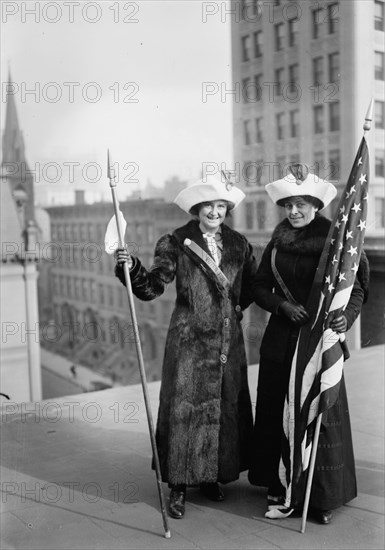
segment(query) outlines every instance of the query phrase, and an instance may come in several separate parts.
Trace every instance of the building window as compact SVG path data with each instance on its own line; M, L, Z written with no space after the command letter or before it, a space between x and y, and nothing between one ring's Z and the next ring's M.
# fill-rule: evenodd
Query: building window
M324 61L323 57L318 57L313 59L313 85L316 86L323 85L324 81L324 76L323 65Z
M104 287L103 284L99 284L99 303L102 305L104 305L105 301L104 291Z
M259 101L262 97L262 74L258 74L254 76L255 96L255 101Z
M73 242L77 242L76 241L78 237L77 226L76 224L72 224L72 229L71 227L72 233L72 238Z
M284 47L284 25L283 23L279 23L275 25L275 50L278 51L283 49Z
M384 31L384 2L381 0L375 0L375 11L374 26L375 30Z
M263 141L262 121L263 120L262 117L259 117L255 119L256 140L256 143L262 143Z
M296 64L289 65L289 83L288 92L293 94L297 94L298 92L299 71L299 67L298 63L294 63Z
M245 78L243 79L242 80L242 95L243 101L244 103L248 103L250 101L249 90L250 78Z
M88 224L88 236L89 242L94 242L95 237L95 233L93 224Z
M56 295L60 294L59 293L58 276L54 274L52 276L52 286L54 294Z
M376 51L375 54L375 79L383 81L385 72L384 65L384 54L385 53Z
M245 15L247 8L247 0L240 0L241 18L243 20L245 19Z
M254 186L261 183L262 172L263 162L248 161L244 163L243 171L243 175L245 182L246 186Z
M108 305L112 307L114 306L114 291L112 286L108 286Z
M284 169L286 165L286 157L284 156L277 156L276 159L276 164L273 168L273 174L270 180L272 181L283 178L284 176Z
M294 110L290 112L290 136L294 138L299 136L299 112L298 110Z
M104 318L100 317L98 319L98 323L99 327L98 332L101 336L102 342L106 342L106 321Z
M375 128L384 129L385 127L385 105L384 101L375 101Z
M375 228L380 229L384 228L385 226L385 199L381 197L376 197L375 200Z
M250 54L250 35L246 35L241 38L242 44L242 61L247 62L245 61L249 61L251 57Z
M323 14L322 15L323 9L319 8L312 11L312 35L313 39L316 39L320 37L321 31L322 20Z
M282 96L283 92L284 80L284 68L277 68L279 69L275 69L275 85L277 92L277 96Z
M57 225L53 224L51 226L51 238L54 243L57 237L56 226Z
M83 301L87 301L88 297L87 280L88 279L82 279L82 299Z
M70 226L69 224L65 224L64 227L64 234L65 240L66 242L70 241L71 237L70 232Z
M383 150L376 150L375 155L375 176L378 177L385 177L385 159L384 161L385 155L385 151Z
M245 217L246 229L248 230L252 230L254 226L254 207L252 202L247 202L245 206Z
M65 289L64 282L64 278L61 274L59 277L59 295L61 296L65 296Z
M316 152L314 155L314 165L313 170L315 175L322 178L323 177L324 161L324 153L322 152Z
M266 202L262 200L258 200L256 206L257 221L258 229L261 230L265 229L266 223Z
M117 290L118 290L117 294L118 298L118 302L119 306L121 309L125 309L126 305L126 302L124 290L122 286L120 285Z
M313 112L314 110L314 132L315 134L319 134L324 132L324 110L323 105L319 105L314 107Z
M57 226L57 233L56 231L57 236L57 240L58 242L62 242L63 240L62 226L59 223Z
M338 25L339 19L339 7L338 3L328 4L327 9L328 33L333 34L337 32Z
M263 49L263 38L262 31L258 31L254 33L254 57L257 58L262 56Z
M79 299L81 298L80 291L80 282L78 278L76 276L74 279L74 291L75 299Z
M72 298L72 290L71 277L66 277L67 289L67 296L68 298Z
M331 150L329 153L329 164L326 176L324 176L328 179L333 180L339 180L340 174L340 151L338 150Z
M283 126L284 118L284 113L280 113L276 114L276 135L278 140L280 140L284 139L284 124Z
M85 224L81 223L79 226L79 237L81 242L87 241L86 240L86 231Z
M96 299L96 284L94 280L92 278L89 283L90 289L90 301L93 303L95 303Z
M244 144L246 145L250 145L251 143L250 121L251 120L244 120Z
M82 252L75 246L74 246L72 251L74 268L78 268L79 264L79 254Z
M340 107L339 102L333 102L329 104L329 130L332 131L339 131L340 129Z
M294 18L288 21L288 31L289 47L292 47L298 44L298 34L299 36L298 29L298 19Z
M340 78L340 68L339 57L339 53L334 53L329 55L329 82L333 83L338 82L339 82Z

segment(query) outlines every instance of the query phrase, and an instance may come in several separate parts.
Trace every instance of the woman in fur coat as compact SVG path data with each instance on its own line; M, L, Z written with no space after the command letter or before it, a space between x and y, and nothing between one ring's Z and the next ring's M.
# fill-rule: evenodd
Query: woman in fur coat
M249 444L252 431L252 411L247 378L247 367L241 322L242 312L254 299L250 289L255 289L256 263L251 246L243 236L223 223L228 212L239 204L245 195L240 189L209 176L205 181L200 180L184 189L174 201L185 211L193 215L193 219L185 225L162 237L156 245L153 266L147 270L137 258L129 258L125 250L118 249L116 274L124 285L123 261L129 261L133 292L140 300L151 300L161 295L169 283L176 279L176 301L168 332L163 365L156 435L162 478L170 487L169 513L172 518L183 518L185 511L186 486L198 486L207 497L216 501L223 501L224 495L218 483L227 483L238 479L240 472L249 468Z
M256 303L271 314L261 345L254 432L252 465L249 471L249 480L252 484L268 488L268 511L265 517L276 518L288 517L293 510L284 507L285 491L279 476L279 465L281 454L283 412L293 357L297 342L300 326L306 323L309 317L305 307L331 222L319 213L336 196L336 188L330 183L317 178L301 165L296 165L288 177L266 185L266 190L273 201L285 209L286 217L275 229L263 255L257 274ZM311 495L310 510L320 523L329 523L332 516L331 510L344 504L356 496L356 481L349 413L344 378L342 380L338 398L334 406L324 413L319 441ZM329 327L336 332L344 332L350 328L360 312L364 297L364 291L359 281L360 271L354 285L349 302L343 314L334 319ZM365 263L363 287L367 287L368 272L367 257L363 253L361 263ZM290 294L285 293L285 285Z

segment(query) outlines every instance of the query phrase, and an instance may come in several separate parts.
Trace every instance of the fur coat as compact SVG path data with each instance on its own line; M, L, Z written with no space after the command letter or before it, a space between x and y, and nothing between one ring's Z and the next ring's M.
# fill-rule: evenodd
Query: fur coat
M140 300L151 300L162 294L168 284L176 278L176 301L167 336L163 365L156 435L157 445L163 481L173 485L185 484L192 486L205 482L228 482L238 479L240 471L248 469L249 445L252 428L252 411L248 386L246 357L241 322L242 312L253 300L254 281L256 274L256 263L251 246L242 235L223 224L222 229L223 250L220 268L230 282L230 290L224 290L213 272L183 243L186 238L193 240L208 253L210 253L196 220L192 220L184 226L160 238L156 246L153 266L147 270L137 258L131 274L133 292ZM124 284L124 272L118 267L115 273Z
M253 484L268 487L272 495L279 491L277 480L278 467L281 451L282 418L284 401L289 380L292 360L300 329L279 311L279 306L286 298L272 271L271 262L272 248L276 248L276 268L296 301L305 307L331 222L320 215L316 215L315 219L304 228L294 229L287 219L278 224L264 252L257 274L256 303L271 314L261 345L255 424L253 438L253 457L248 479ZM321 509L337 508L356 496L356 482L349 412L344 379L342 379L339 396L335 404L323 416L310 502L311 506ZM369 269L366 256L363 252L360 267L345 313L349 329L359 314L368 289Z

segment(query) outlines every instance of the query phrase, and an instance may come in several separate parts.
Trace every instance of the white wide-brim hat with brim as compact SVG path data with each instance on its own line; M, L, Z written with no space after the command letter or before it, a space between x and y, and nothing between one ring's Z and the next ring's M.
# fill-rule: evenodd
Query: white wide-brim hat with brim
M282 179L270 183L265 186L266 191L274 203L281 201L290 197L299 196L310 196L319 200L322 204L321 210L330 204L337 194L337 189L333 184L316 176L316 175L309 173L303 181L297 179L291 174L289 174Z
M213 176L208 176L204 179L199 180L190 184L177 195L173 202L177 204L181 209L190 214L191 207L203 202L209 202L217 200L227 201L231 209L236 208L245 197L244 192L230 183L225 181L223 182L219 179Z

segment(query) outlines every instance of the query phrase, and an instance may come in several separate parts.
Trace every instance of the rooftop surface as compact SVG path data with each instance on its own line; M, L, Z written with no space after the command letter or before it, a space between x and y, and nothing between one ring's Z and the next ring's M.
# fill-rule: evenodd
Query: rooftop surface
M332 523L325 526L308 519L305 533L300 533L301 517L293 517L283 520L265 520L265 491L249 485L245 472L237 482L224 486L226 497L224 503L214 503L205 499L196 488L188 490L185 519L181 520L168 519L172 538L165 539L155 475L151 468L151 447L141 385L124 387L24 404L7 403L2 406L1 455L2 512L1 517L1 549L206 549L384 549L384 346L375 346L353 352L345 367L345 372L352 424L359 496L347 505L335 511ZM158 404L159 382L153 382L148 387L155 424ZM254 402L258 366L250 366L249 371L251 394ZM168 500L168 489L164 483L164 494Z

